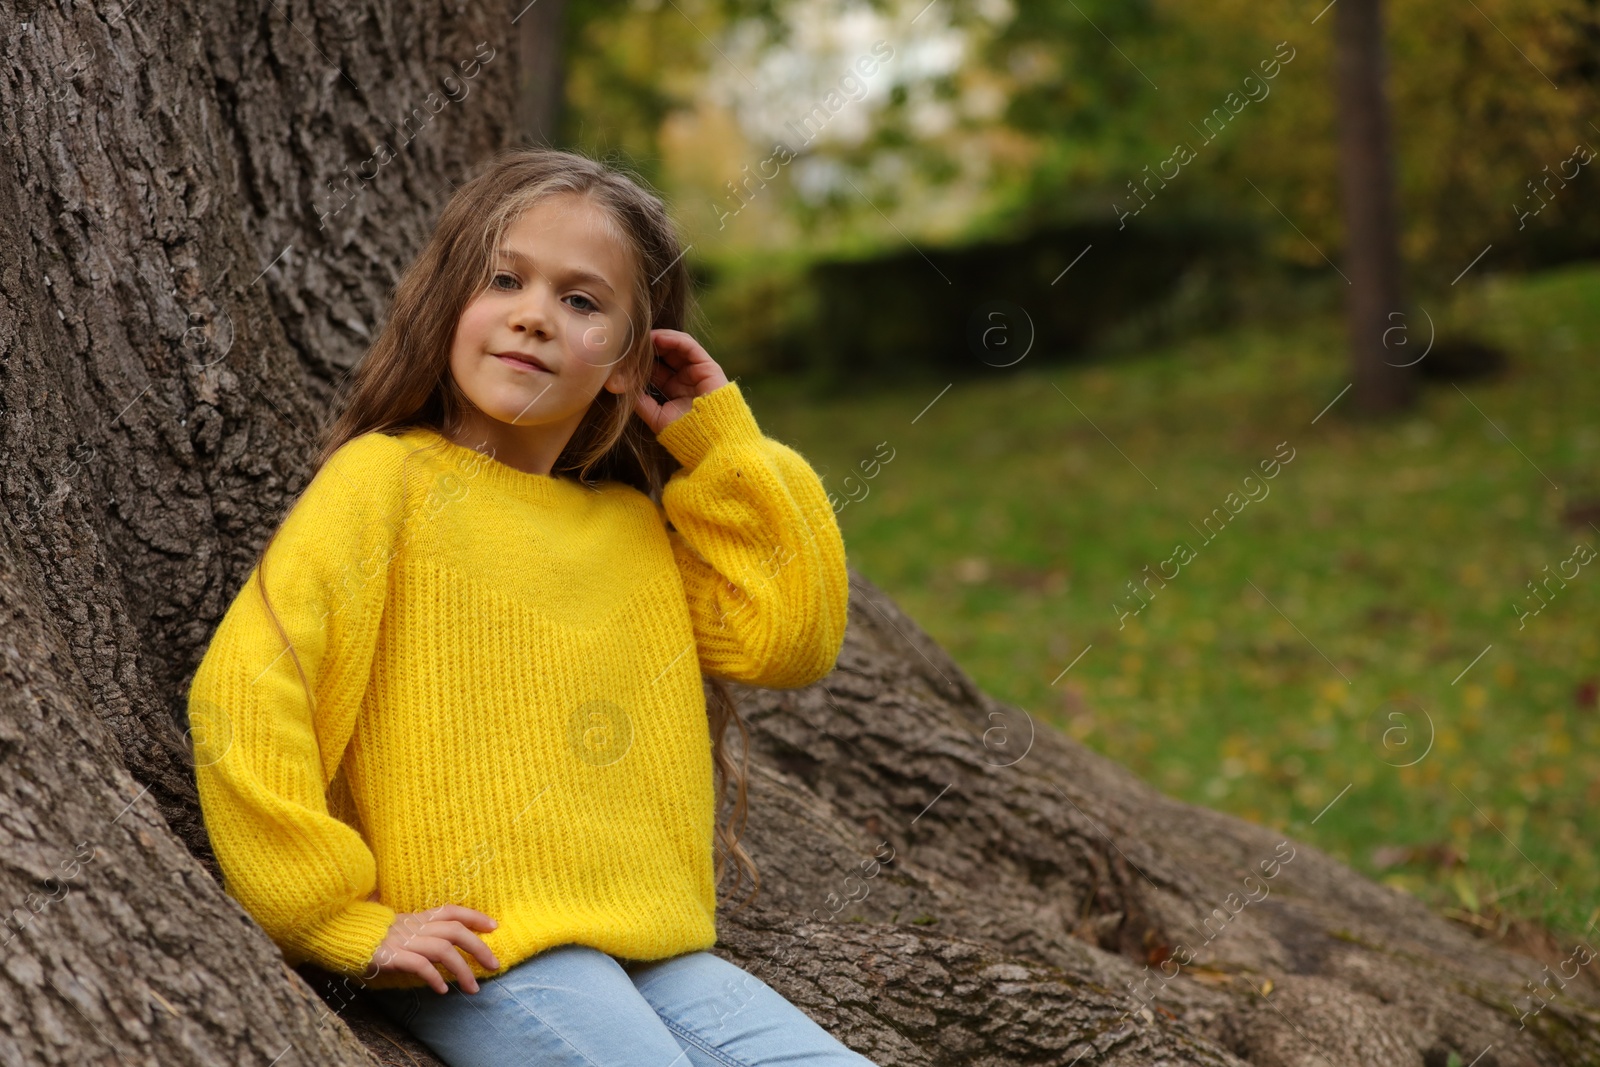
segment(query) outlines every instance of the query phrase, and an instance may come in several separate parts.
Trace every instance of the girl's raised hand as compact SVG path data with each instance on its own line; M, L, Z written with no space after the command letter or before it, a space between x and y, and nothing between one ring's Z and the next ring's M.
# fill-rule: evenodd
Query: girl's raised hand
M458 948L467 951L487 970L498 970L500 965L492 951L472 930L490 931L497 927L497 922L486 914L461 905L447 904L421 913L398 913L383 941L375 951L369 965L368 978L380 973L410 973L423 977L436 992L444 995L449 987L433 965L442 964L456 975L463 989L470 993L478 993L479 985Z
M694 398L727 384L728 380L720 367L693 337L682 331L667 329L651 330L651 340L656 350L650 384L668 399L660 403L646 391L641 391L635 409L654 433L658 434L692 407Z

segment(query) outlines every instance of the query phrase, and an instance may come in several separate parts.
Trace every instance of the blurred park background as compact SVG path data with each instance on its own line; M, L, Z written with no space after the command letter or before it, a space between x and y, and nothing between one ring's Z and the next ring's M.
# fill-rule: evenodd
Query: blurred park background
M1579 934L1596 924L1600 831L1600 507L1600 181L1600 4L1592 0L1389 2L1381 13L1400 297L1382 341L1415 388L1385 411L1364 411L1352 392L1351 267L1342 172L1335 3L928 0L873 5L822 0L572 0L565 12L560 118L551 141L636 167L670 198L702 288L701 340L747 391L767 431L805 453L830 487L853 565L895 597L989 692L1133 769L1162 791L1292 833L1492 937L1520 919Z

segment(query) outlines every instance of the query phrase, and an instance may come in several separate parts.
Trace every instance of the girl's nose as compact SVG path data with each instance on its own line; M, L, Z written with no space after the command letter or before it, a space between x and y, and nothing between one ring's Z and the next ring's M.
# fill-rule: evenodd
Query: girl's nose
M525 291L524 299L518 301L512 313L510 324L513 329L544 337L553 337L553 296L543 284L537 284Z

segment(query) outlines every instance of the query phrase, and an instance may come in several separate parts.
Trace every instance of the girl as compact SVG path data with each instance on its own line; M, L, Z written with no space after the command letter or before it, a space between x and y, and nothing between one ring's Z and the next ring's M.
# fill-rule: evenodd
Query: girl
M398 284L389 321L354 374L347 403L327 433L315 475L264 549L214 635L189 691L199 796L226 886L294 963L309 962L367 985L383 1009L454 1067L524 1064L623 1065L868 1064L754 976L714 955L716 894L729 856L759 893L759 875L737 839L747 810L745 769L723 747L729 721L748 736L722 678L783 689L811 684L831 671L846 629L847 581L843 543L821 480L798 453L762 434L738 387L687 332L691 279L663 203L624 174L577 154L542 149L505 152L453 195L427 245ZM716 821L731 781L738 788L730 825Z

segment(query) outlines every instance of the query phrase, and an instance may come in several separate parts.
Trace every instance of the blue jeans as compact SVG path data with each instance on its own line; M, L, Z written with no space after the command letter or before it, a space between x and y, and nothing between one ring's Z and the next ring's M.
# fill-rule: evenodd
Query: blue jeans
M549 948L499 974L479 981L479 993L467 993L452 981L443 995L427 987L368 990L382 1010L452 1067L758 1067L805 1064L809 1067L874 1067L871 1061L847 1048L786 999L750 973L704 950L662 960L622 962L588 945L567 944Z

